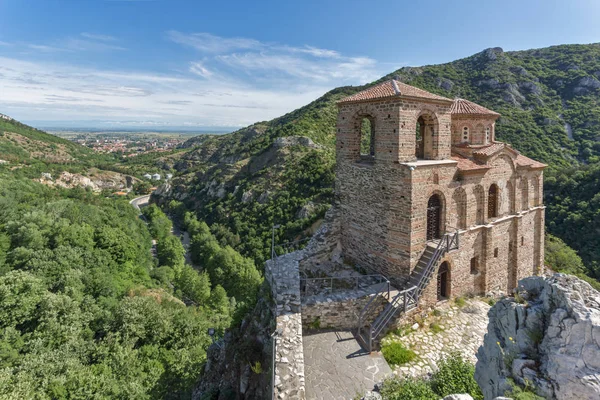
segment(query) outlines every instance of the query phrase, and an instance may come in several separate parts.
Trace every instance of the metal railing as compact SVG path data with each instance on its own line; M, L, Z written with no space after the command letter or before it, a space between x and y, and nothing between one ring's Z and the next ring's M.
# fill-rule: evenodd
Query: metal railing
M342 291L363 289L375 292L379 292L381 287L386 290L389 297L390 287L390 282L386 277L380 274L373 274L369 275L343 276L338 276L315 278L300 278L300 291L302 295L307 296L322 294L329 294Z
M365 328L366 317L374 310L373 302L376 296L363 308L358 319L357 331L360 338L364 341L368 351L372 351L373 343L389 324L394 316L399 312L406 312L417 307L420 297L422 293L429 283L437 265L441 257L449 251L459 248L459 229L452 233L446 233L437 243L436 247L418 281L418 284L401 291L394 297L377 317L371 325L365 331L366 337L362 335Z

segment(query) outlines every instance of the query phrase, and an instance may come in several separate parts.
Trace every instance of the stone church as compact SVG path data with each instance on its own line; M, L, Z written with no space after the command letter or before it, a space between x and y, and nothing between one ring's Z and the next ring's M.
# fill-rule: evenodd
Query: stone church
M444 251L431 274L431 283L423 287L419 302L421 306L434 304L438 301L467 294L510 293L520 278L541 273L544 256L544 207L542 203L543 171L546 165L524 156L507 144L497 141L495 137L495 123L500 114L465 99L448 99L392 79L340 100L336 134L337 166L335 188L340 215L342 252L346 261L387 277L398 287L408 287L417 276L416 284L440 242L452 238L460 241L455 248Z

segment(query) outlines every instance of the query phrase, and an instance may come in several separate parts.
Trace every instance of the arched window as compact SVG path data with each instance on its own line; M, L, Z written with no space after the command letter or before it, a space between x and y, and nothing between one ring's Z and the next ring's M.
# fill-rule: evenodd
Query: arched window
M416 158L425 159L435 159L438 151L438 141L439 139L436 133L438 126L437 118L435 114L427 110L422 110L416 121L415 132L415 152Z
M365 116L361 121L361 130L360 151L361 159L370 160L374 159L375 151L375 137L374 120Z
M487 144L491 143L491 127L489 126L487 126L485 130L486 136L485 144Z
M469 142L469 127L465 126L464 128L463 126L462 137L462 142Z
M498 216L498 190L499 192L497 185L493 184L492 184L489 189L488 194L488 218L494 218Z
M425 132L424 133L426 124L422 116L418 118L416 126L416 139L415 156L420 159L424 158L424 142L423 140Z

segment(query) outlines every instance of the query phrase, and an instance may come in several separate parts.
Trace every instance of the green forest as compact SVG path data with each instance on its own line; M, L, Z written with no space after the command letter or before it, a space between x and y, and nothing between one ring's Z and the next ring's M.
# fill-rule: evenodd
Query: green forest
M262 278L252 262L229 247L221 248L206 226L189 215L184 216L190 232L194 232L195 255L207 267L200 273L185 263L184 249L179 239L171 234L171 222L156 206L145 209L148 227L128 202L104 198L84 189L58 190L0 171L0 307L3 311L0 320L0 397L53 399L128 398L142 399L189 398L206 358L206 350L211 342L207 328L215 328L219 337L237 315L242 315L255 301ZM151 257L151 238L157 239L157 261Z

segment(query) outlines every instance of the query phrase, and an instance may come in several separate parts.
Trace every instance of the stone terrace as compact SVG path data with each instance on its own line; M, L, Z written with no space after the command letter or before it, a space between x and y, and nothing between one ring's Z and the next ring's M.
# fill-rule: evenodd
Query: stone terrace
M408 332L399 337L391 334L381 342L397 341L414 351L418 357L413 361L404 365L394 367L394 374L403 377L407 376L416 377L425 376L437 370L437 362L442 358L456 351L473 364L477 361L476 354L478 349L483 343L484 336L487 331L489 306L484 299L469 299L464 307L459 307L453 302L447 302L436 308L437 317L432 315L427 318L419 325L423 326L416 330L409 328ZM432 323L438 324L443 331L436 333L430 328Z

